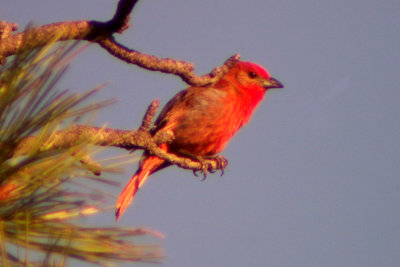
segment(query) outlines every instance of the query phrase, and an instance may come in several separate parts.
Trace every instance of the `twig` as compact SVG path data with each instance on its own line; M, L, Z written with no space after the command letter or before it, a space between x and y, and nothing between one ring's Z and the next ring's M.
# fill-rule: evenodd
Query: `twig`
M159 100L155 99L156 100L153 100L146 111L142 121L141 127L138 129L144 131L149 131L153 119L156 113L160 103L159 104Z

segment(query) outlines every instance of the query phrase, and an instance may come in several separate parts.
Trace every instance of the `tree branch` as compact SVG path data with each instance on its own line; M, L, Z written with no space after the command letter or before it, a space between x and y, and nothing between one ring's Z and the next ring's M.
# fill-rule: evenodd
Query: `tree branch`
M113 18L109 21L110 27L112 32L116 32L121 33L126 29L129 27L129 17L131 12L138 1L139 0L123 0L118 3L118 6Z
M197 76L194 72L194 64L169 58L159 58L155 56L141 53L135 50L130 49L120 44L113 38L109 37L98 41L98 44L112 55L128 63L137 65L138 66L151 71L158 71L164 73L176 75L180 77L185 82L190 85L197 86L205 86L216 82L240 59L240 55L236 54L232 56L227 60L226 60L222 66L215 68L209 73L202 76Z
M65 130L59 131L51 136L44 147L48 150L53 150L66 149L72 146L83 143L89 143L100 146L111 146L121 148L128 150L144 149L149 153L165 160L184 169L191 169L195 171L204 171L204 164L206 164L206 171L211 172L224 168L228 165L225 161L221 167L219 160L210 159L206 159L201 163L185 157L181 157L174 154L168 153L158 147L163 143L168 143L172 141L174 137L171 132L158 132L153 137L149 131L151 123L159 104L158 100L154 100L148 108L144 116L141 127L137 130L125 130L97 127L82 125L75 125ZM34 135L21 140L14 152L13 157L25 155L31 150L37 139Z
M39 47L47 45L57 41L78 40L85 40L98 44L112 55L128 63L133 64L151 71L158 71L179 76L183 81L190 85L199 86L203 86L211 84L215 82L227 72L239 59L240 55L236 54L231 57L221 66L202 76L197 76L194 72L194 64L169 58L159 58L155 56L141 53L135 50L126 47L116 42L112 35L115 33L121 33L129 27L129 16L138 0L120 0L113 18L106 22L92 21L85 20L60 22L27 29L23 32L10 35L10 24L15 26L11 29L16 29L15 24L5 23L0 25L0 63L4 64L6 57ZM6 31L6 35L1 33Z

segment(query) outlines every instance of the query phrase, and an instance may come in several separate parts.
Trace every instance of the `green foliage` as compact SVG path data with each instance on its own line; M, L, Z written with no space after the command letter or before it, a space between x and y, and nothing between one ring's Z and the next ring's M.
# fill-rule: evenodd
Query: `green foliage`
M54 45L19 55L0 68L0 266L66 266L68 257L101 265L107 265L113 262L124 261L141 261L158 262L162 257L159 247L154 245L137 245L132 242L132 237L155 234L150 231L141 229L101 228L80 226L75 219L97 213L103 209L105 193L98 190L79 190L81 186L72 186L78 182L84 183L88 181L105 182L89 172L82 163L82 159L87 159L91 152L88 140L83 140L80 144L69 147L50 150L51 141L56 131L70 126L86 117L92 111L107 104L106 102L89 105L84 103L97 89L92 90L81 95L55 89L58 82L64 73L77 45L55 47ZM33 135L35 140L29 152L24 155L15 155L19 142Z

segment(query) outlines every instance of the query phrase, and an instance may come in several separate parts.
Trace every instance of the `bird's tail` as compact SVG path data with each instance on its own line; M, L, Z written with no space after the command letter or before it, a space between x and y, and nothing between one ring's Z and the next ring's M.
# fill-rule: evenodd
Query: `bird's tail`
M132 201L136 193L141 187L145 182L151 173L153 172L160 166L164 163L164 160L154 156L151 156L144 159L139 168L129 181L119 196L116 202L116 221L122 215L128 206Z

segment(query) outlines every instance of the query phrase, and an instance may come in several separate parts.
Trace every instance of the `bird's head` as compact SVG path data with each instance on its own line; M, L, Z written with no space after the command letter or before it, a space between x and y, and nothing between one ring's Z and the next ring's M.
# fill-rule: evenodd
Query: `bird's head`
M255 63L239 61L230 69L226 75L228 77L235 80L244 88L258 88L266 90L273 88L284 88L283 84L276 79L271 77L267 70L261 66Z

